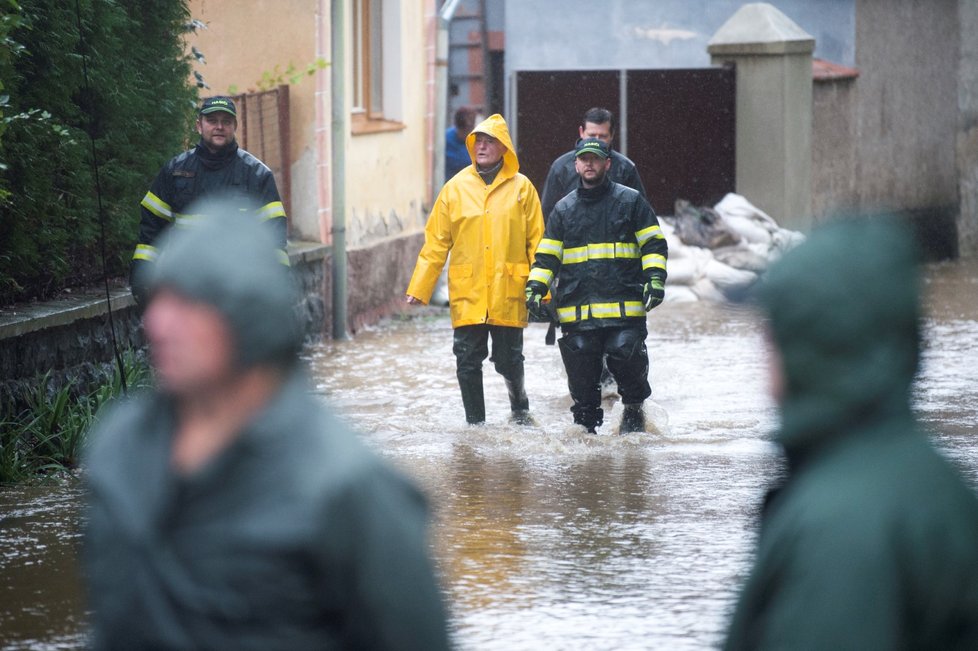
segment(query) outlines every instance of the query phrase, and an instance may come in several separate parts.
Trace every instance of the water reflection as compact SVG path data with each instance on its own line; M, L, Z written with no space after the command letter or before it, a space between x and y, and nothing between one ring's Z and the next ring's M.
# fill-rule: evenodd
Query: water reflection
M751 311L708 304L666 305L654 311L649 319L654 434L612 436L622 407L612 403L600 436L587 436L572 428L565 377L557 348L545 346L543 325L534 324L526 332L527 388L538 427L520 428L508 423L508 401L503 381L486 366L487 427L466 426L455 378L449 319L441 310L422 311L358 334L352 341L326 343L309 351L308 360L319 391L364 434L366 442L420 481L433 501L435 555L449 595L454 635L460 649L705 649L718 644L752 550L756 510L762 493L780 471L780 457L768 439L777 415L767 395L760 326ZM73 486L0 490L0 649L71 649L82 645L81 608L73 561L78 541L78 494ZM927 274L928 341L914 398L922 419L937 431L936 440L974 485L978 487L978 358L978 261L932 266Z

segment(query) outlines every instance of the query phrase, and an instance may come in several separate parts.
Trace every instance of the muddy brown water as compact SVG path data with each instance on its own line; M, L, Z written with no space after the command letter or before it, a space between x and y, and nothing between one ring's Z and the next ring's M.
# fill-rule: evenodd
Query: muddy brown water
M758 320L750 311L710 303L666 304L649 315L653 402L648 405L649 433L615 436L621 406L609 399L606 423L594 437L571 428L566 383L557 348L544 346L544 326L534 323L525 333L527 387L537 427L511 425L503 382L486 363L487 426L465 426L454 373L450 325L445 312L431 309L366 330L349 341L325 343L306 352L316 390L357 428L371 447L416 479L430 497L434 516L432 545L449 604L453 636L459 649L701 649L717 647L749 562L759 499L781 470L777 448L768 441L777 415L766 393L765 364ZM0 488L0 649L75 649L84 645L84 613L76 566L81 495L76 485ZM927 270L927 344L914 402L922 420L934 430L936 443L978 488L978 260L932 265Z

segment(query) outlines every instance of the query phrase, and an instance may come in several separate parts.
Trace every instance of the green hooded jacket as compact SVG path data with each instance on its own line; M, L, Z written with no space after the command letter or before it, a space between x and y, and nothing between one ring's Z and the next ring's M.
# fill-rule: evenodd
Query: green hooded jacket
M731 650L750 649L978 649L978 500L929 441L912 414L909 397L920 353L920 318L915 255L909 233L891 218L839 221L824 227L772 269L756 293L780 359L784 388L781 398L782 422L777 437L788 459L788 474L783 486L769 496L763 516L755 564L741 595L724 648Z
M294 312L295 290L287 268L278 263L274 240L258 222L219 212L188 229L172 229L164 236L149 291L165 287L218 308L233 333L239 366L275 365L288 377L275 395L225 449L193 473L181 474L171 470L172 443L177 425L174 400L162 392L149 392L119 404L95 427L85 461L88 502L83 556L96 649L324 650L329 649L444 649L449 646L442 597L429 559L427 502L413 485L376 456L313 394L295 359L302 335Z

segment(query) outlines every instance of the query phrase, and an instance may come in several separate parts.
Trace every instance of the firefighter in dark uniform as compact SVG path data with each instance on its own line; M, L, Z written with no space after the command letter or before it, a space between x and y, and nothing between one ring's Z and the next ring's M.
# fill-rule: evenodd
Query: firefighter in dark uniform
M196 147L171 159L161 170L141 202L141 216L138 239L130 270L130 284L134 298L141 309L145 305L148 268L156 259L157 253L155 243L159 235L173 224L180 224L201 216L188 214L195 202L209 196L220 196L222 200L236 202L245 212L253 212L272 229L279 248L280 262L289 265L286 249L286 213L271 170L259 159L238 146L235 137L237 125L235 105L230 97L216 96L204 99L199 111L195 127L201 138Z
M543 299L557 278L555 301L557 317L564 335L558 342L568 378L574 421L593 433L604 420L599 386L603 355L607 355L608 367L617 383L624 407L620 433L645 430L643 403L649 396L646 312L663 302L666 276L667 245L656 217L648 202L635 190L608 179L611 152L607 144L596 138L580 139L575 152L580 186L557 203L547 222L526 287L527 307L534 313L544 312Z

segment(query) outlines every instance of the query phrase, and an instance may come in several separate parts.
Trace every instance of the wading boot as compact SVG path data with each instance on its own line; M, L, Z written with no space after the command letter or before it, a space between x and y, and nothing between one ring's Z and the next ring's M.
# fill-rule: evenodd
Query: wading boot
M635 403L633 404L625 404L619 429L620 434L639 432L644 432L646 423L643 408L643 403Z
M467 423L472 424L481 424L485 422L485 407L482 377L470 378L465 378L459 377L459 382L463 404L466 416Z
M524 375L521 373L510 379L506 379L505 383L508 391L512 414L511 420L518 425L525 426L536 424L529 412L529 404L524 385Z

